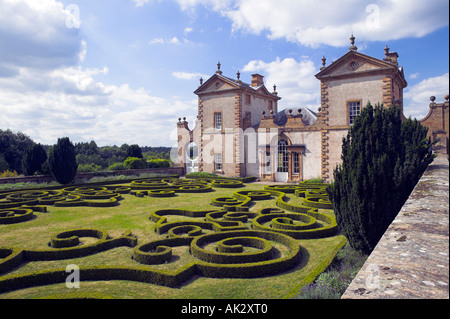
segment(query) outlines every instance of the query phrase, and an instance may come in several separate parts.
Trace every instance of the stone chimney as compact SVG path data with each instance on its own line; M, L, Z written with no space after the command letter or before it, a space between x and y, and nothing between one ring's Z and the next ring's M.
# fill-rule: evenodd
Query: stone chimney
M252 78L251 85L252 87L256 87L260 85L264 84L263 78L265 77L259 74L252 74Z
M389 62L398 66L398 58L399 56L397 52L389 52L389 48L386 44L385 50L384 48L385 54L385 58L383 58L383 60Z

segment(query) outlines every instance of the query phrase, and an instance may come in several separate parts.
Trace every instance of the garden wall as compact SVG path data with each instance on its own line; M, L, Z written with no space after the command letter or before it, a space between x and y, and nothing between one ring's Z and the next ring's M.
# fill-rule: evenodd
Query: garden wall
M447 154L438 154L437 158L430 164L399 213L387 230L367 260L342 297L344 299L449 299L449 167L449 163Z
M84 180L89 179L95 177L103 177L124 175L126 176L137 175L145 173L158 174L173 175L177 175L181 176L184 175L184 167L171 167L169 168L159 168L139 169L127 170L107 171L80 173L76 174L75 180ZM0 178L0 184L13 183L48 183L54 181L54 179L52 176L45 175L41 176L28 176L22 177Z

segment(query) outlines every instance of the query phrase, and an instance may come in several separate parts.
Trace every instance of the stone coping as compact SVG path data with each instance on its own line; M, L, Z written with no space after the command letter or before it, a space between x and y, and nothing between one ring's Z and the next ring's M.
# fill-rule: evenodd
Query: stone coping
M449 299L449 163L447 155L438 155L426 170L401 210L387 230L363 266L341 298L346 299Z

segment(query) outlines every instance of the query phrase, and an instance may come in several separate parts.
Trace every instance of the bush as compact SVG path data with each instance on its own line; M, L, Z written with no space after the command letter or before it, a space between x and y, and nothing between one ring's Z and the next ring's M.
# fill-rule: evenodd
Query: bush
M82 164L78 165L78 172L94 172L101 171L102 169L102 167L98 165L92 163L90 164Z
M148 167L151 168L164 168L169 167L171 166L171 162L169 160L161 159L152 159L148 161Z
M306 286L302 287L300 294L295 296L296 298L303 299L339 299L345 291L363 265L367 258L368 257L353 249L347 243L337 254L326 270L318 276L315 281Z
M11 172L12 171L7 170L5 171L4 171L0 174L0 178L17 177L20 175L15 170Z
M132 157L128 157L124 162L125 167L128 169L144 169L148 168L148 165L146 161L142 158Z
M125 170L127 169L124 163L122 162L118 162L113 164L108 167L108 170L112 171L117 170Z

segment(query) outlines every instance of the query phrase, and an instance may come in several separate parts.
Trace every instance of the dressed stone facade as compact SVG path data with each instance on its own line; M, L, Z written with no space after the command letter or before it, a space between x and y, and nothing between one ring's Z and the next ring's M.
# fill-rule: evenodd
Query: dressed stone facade
M342 141L353 121L363 107L369 102L373 105L381 103L386 107L391 107L395 104L403 108L403 90L407 85L402 67L398 63L398 54L385 47L382 60L358 52L352 35L349 50L340 58L327 66L325 56L322 60L322 67L315 76L321 83L321 104L317 112L304 108L278 110L280 98L274 85L271 93L264 84L263 75L253 73L250 85L241 81L239 71L236 80L223 75L219 64L216 72L206 81L200 80L200 85L194 93L198 96L198 114L196 126L193 130L189 129L187 122L180 118L178 124L178 162L186 167L186 172L197 171L215 173L229 177L257 176L262 180L272 181L295 182L313 178L321 178L325 181L331 181L333 170L340 161ZM194 144L199 156L192 156L191 151ZM448 119L446 130L448 142ZM436 134L443 134L440 128Z

